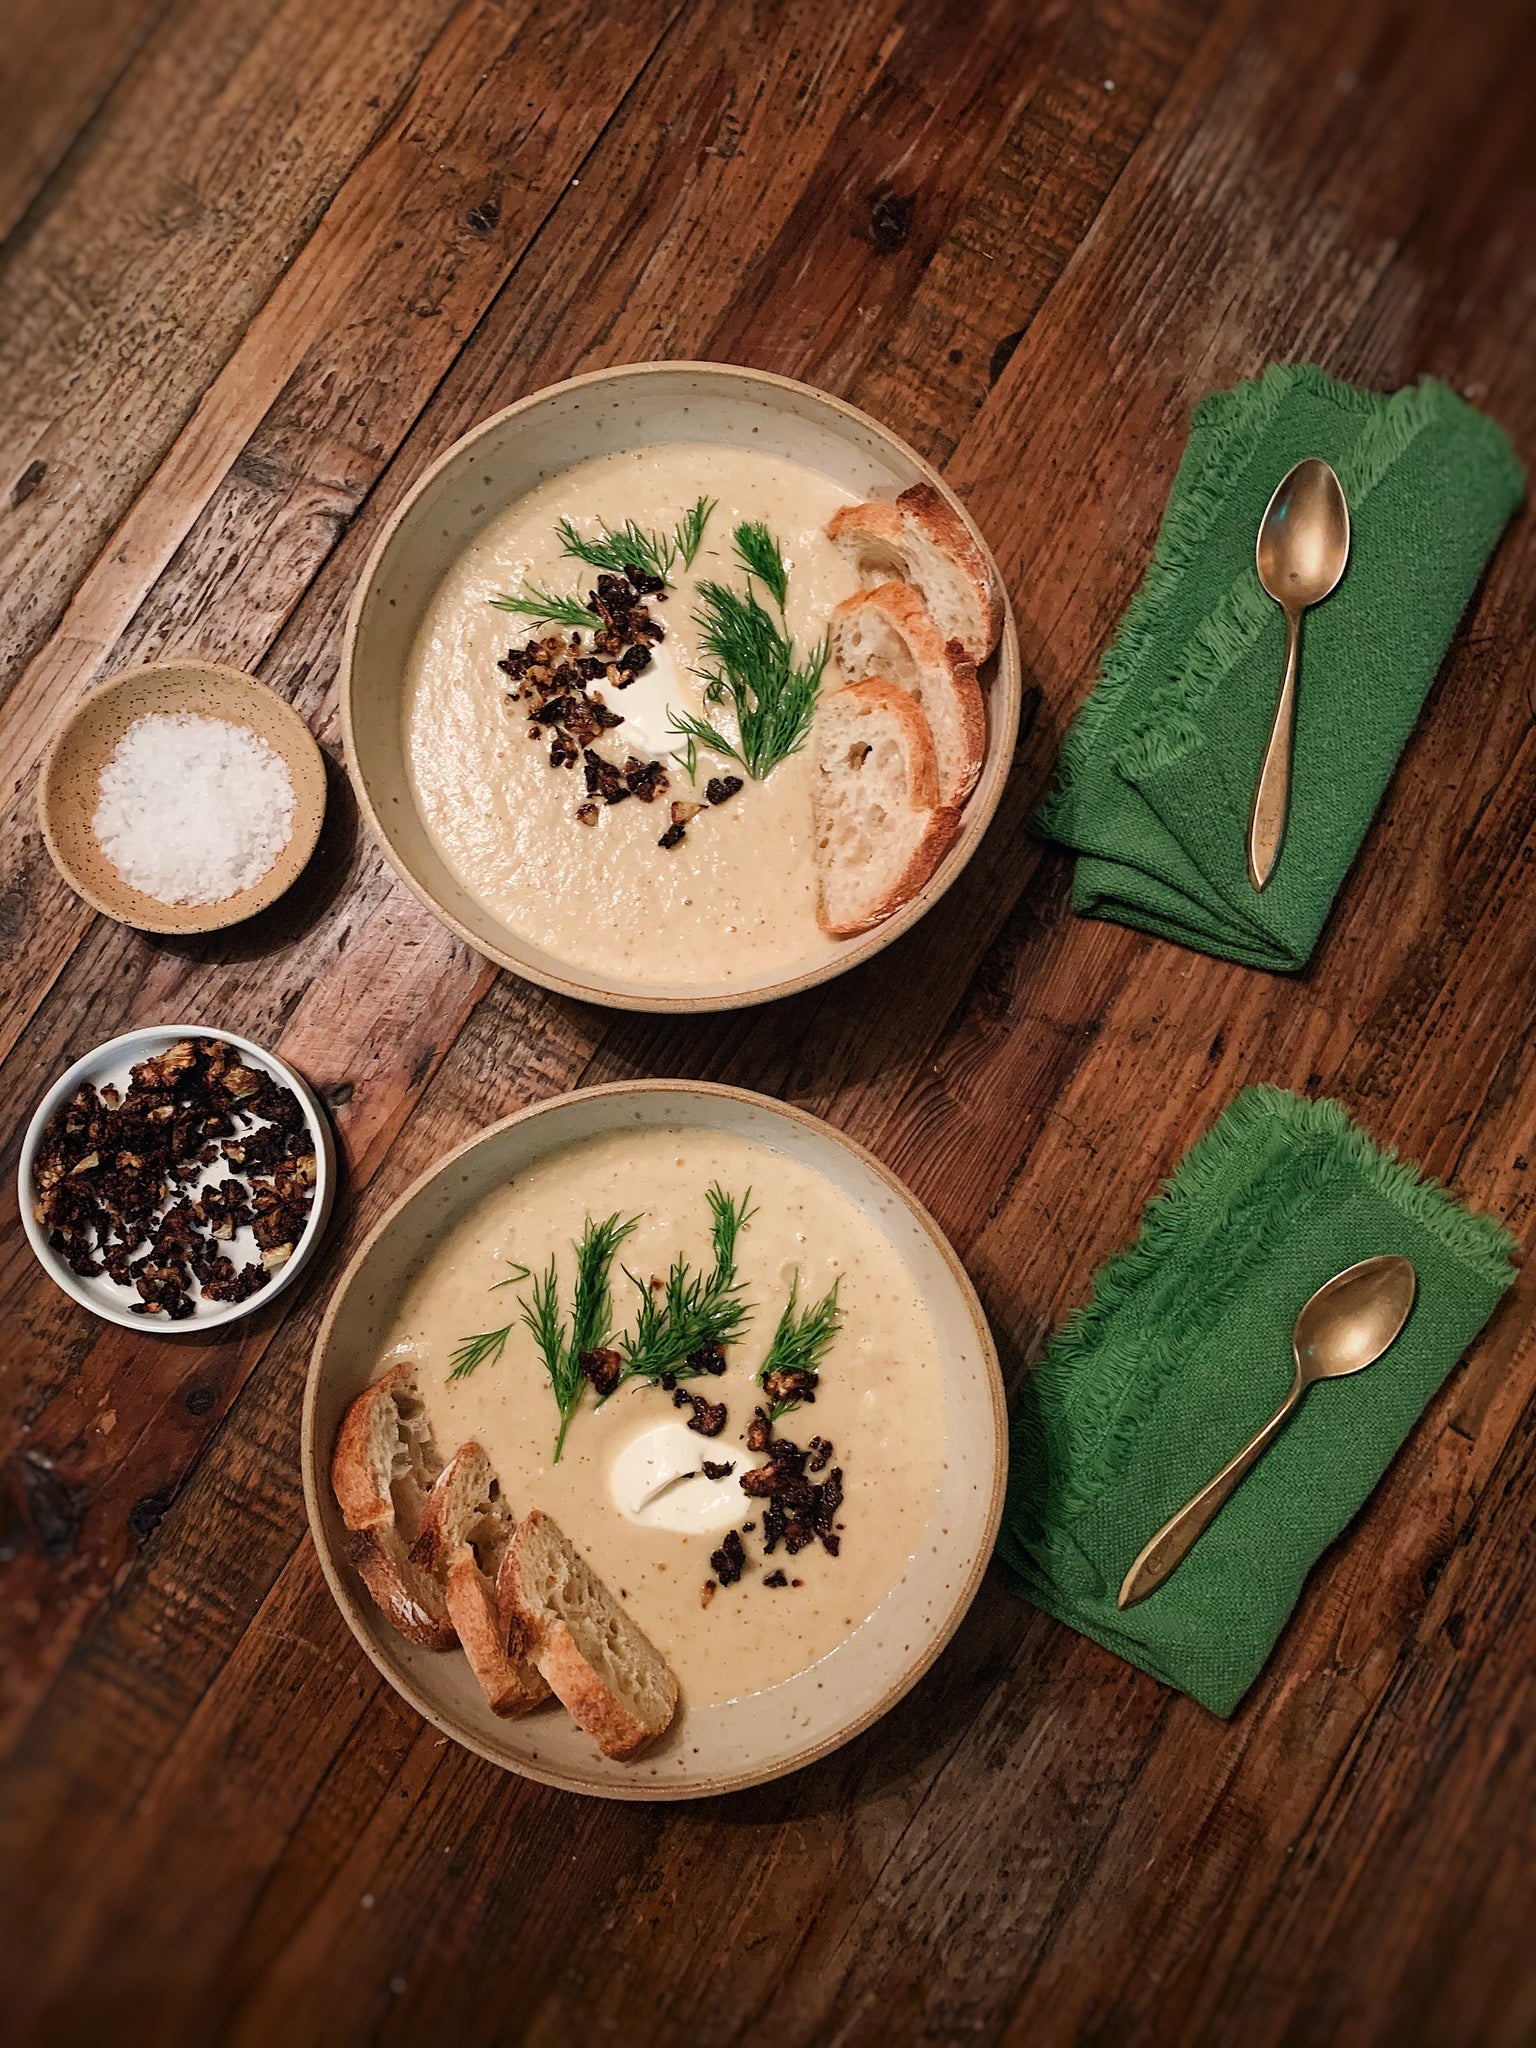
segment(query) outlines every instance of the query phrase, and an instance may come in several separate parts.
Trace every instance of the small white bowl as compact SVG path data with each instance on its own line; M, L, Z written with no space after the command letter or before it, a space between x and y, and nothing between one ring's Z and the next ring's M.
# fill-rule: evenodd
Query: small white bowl
M328 1119L307 1082L275 1055L235 1034L205 1026L149 1026L114 1037L75 1062L46 1093L32 1117L23 1142L18 1172L18 1199L24 1229L37 1258L57 1285L79 1304L105 1320L140 1333L164 1335L207 1332L252 1314L290 1287L311 1260L328 1220L336 1184L336 1153ZM131 1066L159 1054L182 1039L213 1039L233 1046L247 1063L261 1069L294 1092L304 1111L318 1166L314 1198L303 1234L291 1258L270 1283L242 1302L198 1307L193 1316L177 1321L132 1313L127 1292L105 1276L93 1280L76 1274L50 1246L46 1232L33 1216L33 1168L47 1125L56 1112L87 1080L99 1088L109 1082L126 1088Z

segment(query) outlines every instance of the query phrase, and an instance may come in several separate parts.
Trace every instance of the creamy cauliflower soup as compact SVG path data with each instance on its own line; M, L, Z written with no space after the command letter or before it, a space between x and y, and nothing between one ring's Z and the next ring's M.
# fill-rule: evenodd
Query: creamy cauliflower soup
M813 1665L860 1628L902 1578L923 1537L947 1447L942 1367L932 1324L905 1265L876 1223L829 1181L768 1146L720 1132L653 1129L591 1139L533 1165L452 1227L409 1283L385 1343L380 1367L413 1360L436 1440L446 1446L479 1441L515 1514L541 1507L555 1519L675 1670L685 1699L699 1706L769 1689ZM567 1364L581 1244L605 1253L609 1300L587 1334L600 1338L562 1402L542 1338L563 1337ZM705 1336L687 1357L676 1346Z
M413 649L406 700L407 754L415 801L438 851L462 887L513 934L570 966L645 984L726 986L819 965L834 949L818 925L808 722L823 675L820 654L831 608L858 588L858 573L825 535L828 520L852 495L818 472L763 451L678 442L633 449L585 462L543 483L486 528L435 592ZM774 703L745 733L732 681L762 684L766 672Z

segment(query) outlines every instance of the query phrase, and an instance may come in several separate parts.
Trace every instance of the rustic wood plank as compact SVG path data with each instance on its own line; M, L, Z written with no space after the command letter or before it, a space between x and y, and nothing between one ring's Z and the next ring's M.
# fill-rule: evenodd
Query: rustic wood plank
M13 0L0 24L0 134L7 138L0 160L0 249L6 241L167 6L168 0L23 0Z
M348 171L381 127L449 12L450 0L413 0L319 13L295 0L239 0L214 10L183 5L140 50L102 111L96 144L4 269L0 350L0 474L6 494L0 514L2 688L7 688L56 622L80 577L173 442L293 256L309 237ZM189 292L197 296L197 327L189 338L183 318Z

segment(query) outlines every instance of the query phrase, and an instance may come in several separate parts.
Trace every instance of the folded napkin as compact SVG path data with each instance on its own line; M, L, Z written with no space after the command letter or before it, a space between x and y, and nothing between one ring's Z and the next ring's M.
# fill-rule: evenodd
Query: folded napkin
M1038 830L1078 851L1073 900L1078 912L1114 920L1250 965L1286 971L1304 967L1496 539L1523 495L1523 474L1502 431L1433 379L1385 398L1332 381L1312 366L1275 366L1259 379L1210 396L1196 412L1149 569L1063 748L1056 790L1039 813ZM1351 515L1352 549L1343 582L1304 620L1289 833L1273 879L1261 895L1247 881L1244 847L1255 782L1276 705L1284 650L1284 615L1258 583L1254 544L1272 490L1296 461L1323 456L1339 474Z
M1259 1673L1313 1563L1368 1498L1407 1432L1513 1278L1508 1234L1372 1144L1336 1103L1254 1086L1236 1099L1146 1210L1137 1241L1097 1275L1093 1300L1058 1332L1016 1405L1008 1496L999 1548L1019 1592L1066 1623L1226 1716ZM1317 1385L1163 1586L1124 1614L1115 1605L1122 1578L1147 1539L1225 1463L1282 1401L1292 1378L1291 1328L1303 1303L1331 1275L1366 1256L1403 1253L1418 1270L1416 1306L1393 1348L1361 1374Z

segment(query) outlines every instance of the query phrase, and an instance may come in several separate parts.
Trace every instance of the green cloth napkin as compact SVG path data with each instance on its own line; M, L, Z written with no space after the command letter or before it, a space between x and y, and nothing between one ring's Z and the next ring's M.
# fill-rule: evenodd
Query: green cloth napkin
M1498 535L1523 496L1524 477L1503 431L1432 379L1384 398L1331 380L1313 366L1275 366L1259 379L1211 396L1197 409L1148 572L1062 750L1057 787L1040 812L1036 829L1076 850L1074 908L1253 966L1285 971L1304 967ZM1244 848L1254 785L1277 699L1284 649L1284 615L1258 583L1254 543L1272 490L1297 460L1326 457L1338 472L1352 516L1352 553L1341 585L1304 619L1290 821L1275 877L1261 895L1247 881Z
M1314 1561L1363 1505L1423 1408L1513 1281L1508 1233L1374 1146L1336 1103L1257 1086L1238 1096L1145 1211L1137 1242L1099 1272L1091 1304L1063 1325L1023 1389L1014 1414L1010 1479L999 1549L1019 1592L1058 1618L1223 1715L1231 1713L1262 1667ZM1403 1253L1417 1268L1417 1299L1406 1328L1383 1358L1355 1377L1314 1385L1291 1420L1162 1587L1124 1614L1116 1609L1117 1588L1145 1541L1237 1451L1282 1400L1292 1377L1291 1326L1304 1301L1331 1275L1366 1256Z

